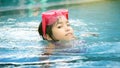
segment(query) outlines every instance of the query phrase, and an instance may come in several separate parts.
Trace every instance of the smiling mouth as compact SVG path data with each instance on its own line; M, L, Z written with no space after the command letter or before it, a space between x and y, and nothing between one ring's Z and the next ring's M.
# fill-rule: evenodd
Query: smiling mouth
M66 34L65 35L65 36L72 35L72 33L68 33Z

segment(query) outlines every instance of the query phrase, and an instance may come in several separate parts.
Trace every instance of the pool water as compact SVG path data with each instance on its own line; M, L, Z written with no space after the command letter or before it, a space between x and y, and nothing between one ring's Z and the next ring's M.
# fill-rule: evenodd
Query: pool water
M32 12L31 14L32 8L31 10L23 11L24 10L19 11L19 14L17 14L17 11L12 11L16 13L12 14L7 14L10 12L5 11L5 15L1 13L0 20L0 68L40 68L44 67L57 68L78 68L83 67L83 68L87 67L104 68L119 68L120 66L120 26L120 19L119 21L120 15L120 0L106 0L108 1L103 1L90 3L68 6L54 7L54 9L63 8L67 8L69 11L69 20L74 30L75 34L78 38L77 40L66 42L64 43L70 43L74 45L75 45L75 47L69 48L65 48L65 50L61 49L56 49L56 51L53 55L47 56L40 55L44 53L44 47L46 47L48 43L47 42L42 40L37 31L39 23L40 23L41 19L41 15L40 15L42 11L40 11L37 15ZM88 34L98 34L96 35L90 35ZM41 59L46 59L47 57L47 60L43 60ZM81 44L81 41L85 41L83 42ZM46 64L44 63L49 63L50 64Z

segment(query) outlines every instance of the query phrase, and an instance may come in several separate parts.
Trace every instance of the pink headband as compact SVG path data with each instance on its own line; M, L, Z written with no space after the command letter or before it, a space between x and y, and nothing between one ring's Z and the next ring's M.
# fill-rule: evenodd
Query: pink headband
M64 9L61 9L57 10L52 10L45 12L42 13L42 26L43 36L46 37L46 26L49 25L50 25L56 22L57 21L57 17L60 16L65 16L68 20L68 10Z

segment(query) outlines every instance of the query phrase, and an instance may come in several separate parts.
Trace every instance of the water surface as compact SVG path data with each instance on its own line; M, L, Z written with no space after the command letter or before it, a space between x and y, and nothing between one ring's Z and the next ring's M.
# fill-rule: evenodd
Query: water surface
M111 1L106 1L91 3L70 6L63 6L58 8L68 8L69 12L69 20L71 24L71 25L75 31L75 35L77 36L79 41L84 40L85 42L84 44L85 52L77 52L82 48L83 47L80 43L75 42L77 46L78 47L72 48L71 49L71 52L64 53L62 52L58 52L54 53L54 55L49 56L49 59L45 61L42 61L41 58L45 58L47 56L43 56L41 55L45 49L42 49L46 46L47 42L42 40L37 31L38 26L41 20L41 13L42 11L38 13L39 15L35 15L29 11L23 12L21 10L20 14L8 14L0 17L0 66L4 68L7 67L21 67L19 68L33 67L38 68L44 66L44 63L50 61L50 67L57 68L63 67L67 68L92 67L102 67L107 68L105 67L115 68L119 68L120 64L120 51L119 47L120 43L120 19L119 21L120 15L120 11L119 13L120 5L120 0L109 0ZM87 33L94 33L99 35L97 36L88 36L84 37L80 35L85 34ZM53 7L56 9L59 7ZM73 49L75 50L73 51L72 50ZM74 51L78 51L76 52L74 52Z

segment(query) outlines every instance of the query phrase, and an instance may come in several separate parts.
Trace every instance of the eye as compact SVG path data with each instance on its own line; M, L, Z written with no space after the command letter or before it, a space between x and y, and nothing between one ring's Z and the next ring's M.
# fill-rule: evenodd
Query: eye
M58 28L62 28L62 26L60 25L58 26L56 27Z

